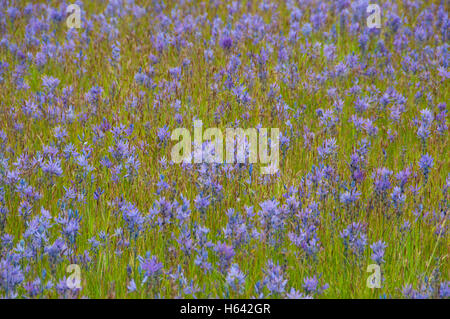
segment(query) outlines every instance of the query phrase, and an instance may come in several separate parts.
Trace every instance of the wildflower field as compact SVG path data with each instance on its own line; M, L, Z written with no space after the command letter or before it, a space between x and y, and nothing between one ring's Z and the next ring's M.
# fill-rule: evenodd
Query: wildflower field
M38 1L0 0L0 297L7 298L450 298L449 227L450 148L448 124L449 82L449 2L417 0L382 1L368 0L207 1L181 0ZM262 128L279 129L278 136L265 136L272 155L279 155L270 174L262 174L263 161L249 162L249 136L236 144L233 161L209 162L205 157L218 152L214 139L203 136L191 145L200 162L188 157L180 163L173 160L174 130L185 127L195 141L198 121L206 128L255 130L263 140ZM239 158L238 145L244 148L243 158Z

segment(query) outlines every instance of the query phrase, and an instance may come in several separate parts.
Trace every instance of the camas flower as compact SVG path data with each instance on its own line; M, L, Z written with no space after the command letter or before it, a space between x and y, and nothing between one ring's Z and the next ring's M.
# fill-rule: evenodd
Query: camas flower
M312 277L308 277L304 278L304 281L303 288L306 294L311 295L321 295L327 288L328 290L328 284L320 285L318 280L316 276L315 275Z
M374 183L375 191L379 194L384 194L385 192L391 188L390 176L394 173L388 169L383 167L384 168L379 168L373 176L374 177L375 177Z
M292 287L290 291L286 294L286 298L289 299L313 299L313 297L308 295L303 294L302 292L298 291Z
M344 244L345 252L349 251L358 257L361 257L364 252L365 248L367 244L367 240L365 232L365 225L358 223L353 222L353 223L349 225L342 231L340 235L343 240Z
M60 80L56 78L49 76L44 75L42 79L43 86L47 88L50 92L53 92L59 84L60 82Z
M220 45L223 49L228 50L230 50L231 49L233 45L233 41L231 37L227 35L222 35L222 37L220 39Z
M214 247L214 251L218 254L219 258L219 266L221 271L224 272L229 266L233 257L234 257L235 253L235 252L232 246L226 244L219 241Z
M19 263L15 261L12 256L7 256L0 260L0 286L6 293L8 297L14 296L15 291L18 285L22 283L24 279L24 275L21 268Z
M362 193L354 189L353 188L350 192L348 191L345 192L340 195L340 202L346 205L349 205L357 201L359 198L361 194Z
M399 208L402 206L406 199L406 195L405 195L400 187L394 187L393 191L391 195L391 199L394 206L394 207L398 209Z
M434 163L434 161L432 157L428 154L424 154L420 159L418 163L418 164L422 171L424 176L425 176L425 180L427 180L429 172L429 169L433 167Z
M152 256L147 253L147 257L145 259L139 256L138 258L140 262L140 266L143 272L145 277L154 278L158 276L162 273L163 265L161 262L159 262L156 256Z
M41 167L43 172L50 175L50 176L54 175L57 176L61 176L63 173L63 171L61 167L61 161L60 159L56 159L54 160L50 158L49 160L44 163Z
M231 289L239 294L240 294L244 291L245 287L245 283L246 275L240 270L238 265L234 263L235 264L232 264L228 271L226 278L226 283Z
M270 293L275 295L279 294L283 294L285 292L285 288L287 281L283 276L282 270L278 263L275 265L272 260L269 260L264 271L265 275L263 283L267 288L270 292Z
M380 241L374 243L370 246L373 251L371 258L374 261L378 264L380 265L385 262L384 259L385 249L387 246L384 242L380 240Z

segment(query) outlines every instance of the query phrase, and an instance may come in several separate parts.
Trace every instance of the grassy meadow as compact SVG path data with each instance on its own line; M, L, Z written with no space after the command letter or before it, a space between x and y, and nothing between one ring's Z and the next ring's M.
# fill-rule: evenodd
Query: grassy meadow
M9 298L449 298L449 220L450 152L448 123L449 81L449 9L447 1L378 1L381 15L380 29L367 27L369 1L332 0L286 1L76 1L81 13L80 28L68 28L66 5L60 1L0 1L0 297ZM201 120L205 128L280 128L278 173L260 175L260 163L173 163L171 131L185 127L193 134L193 121ZM377 265L379 270L379 287L368 287L368 265Z

